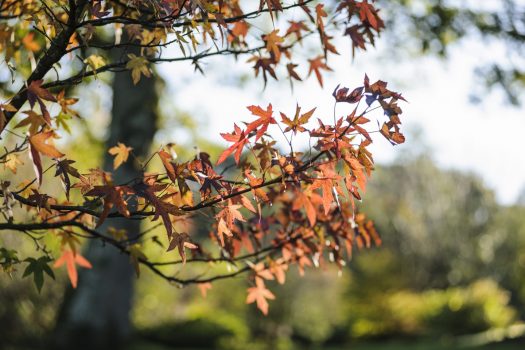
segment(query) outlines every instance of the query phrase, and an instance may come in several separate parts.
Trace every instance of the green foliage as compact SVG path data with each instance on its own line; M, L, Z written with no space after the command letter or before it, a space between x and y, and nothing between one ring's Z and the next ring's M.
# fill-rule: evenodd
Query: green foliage
M37 259L35 259L30 257L25 259L28 264L23 274L23 278L29 276L32 274L35 285L40 294L44 281L44 273L50 277L56 279L54 273L48 264L53 260L47 256L43 256Z
M368 338L390 336L401 336L457 335L474 333L500 327L507 327L515 321L516 311L509 304L509 293L503 289L491 280L479 280L465 287L454 287L443 290L430 290L419 293L410 290L388 291L381 293L376 293L369 303L365 300L356 305L355 299L349 299L350 321L350 330L352 338Z
M199 318L187 321L166 323L160 326L142 331L141 336L159 343L169 345L177 345L177 347L208 348L206 349L222 347L221 345L232 345L246 340L247 330L245 326L237 319L233 316L223 315L218 317Z

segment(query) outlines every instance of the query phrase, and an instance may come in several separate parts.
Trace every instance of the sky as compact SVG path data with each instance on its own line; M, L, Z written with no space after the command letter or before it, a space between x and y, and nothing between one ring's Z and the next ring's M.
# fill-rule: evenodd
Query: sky
M379 39L378 48L358 53L353 61L351 57L350 43L345 40L337 45L341 55L330 59L329 66L334 70L324 75L324 90L314 77L295 85L292 92L288 81L277 82L270 80L264 90L261 79L253 79L253 71L246 59L216 58L208 60L205 67L206 77L193 73L193 66L181 64L160 65L160 72L167 82L167 97L180 110L187 112L199 120L199 134L214 141L226 145L219 132L232 132L234 123L250 120L250 114L245 106L273 104L274 109L293 115L296 103L303 107L303 112L317 106L315 116L327 121L332 120L333 98L330 94L338 84L352 88L362 85L363 76L366 72L372 81L379 79L389 82L390 89L402 92L409 102L403 105L403 130L408 137L404 145L392 147L386 140L379 138L374 143L372 150L378 163L390 162L407 153L428 148L436 162L443 168L474 172L482 178L487 186L495 190L497 198L502 204L513 204L525 187L525 162L521 153L525 150L525 110L521 107L508 106L499 90L483 96L483 103L471 104L469 96L479 82L474 77L474 68L486 61L506 54L495 44L489 45L473 38L452 47L449 59L443 60L432 57L388 57L388 43L384 37ZM240 72L252 80L242 85L230 72Z

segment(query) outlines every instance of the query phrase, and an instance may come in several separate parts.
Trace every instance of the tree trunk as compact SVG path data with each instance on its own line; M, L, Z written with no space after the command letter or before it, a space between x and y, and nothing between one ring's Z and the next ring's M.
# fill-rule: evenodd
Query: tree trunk
M77 290L68 290L58 321L54 342L59 348L78 349L113 349L122 347L131 334L130 312L133 294L134 272L128 256L119 252L113 247L103 244L97 240L92 240L89 244L84 255L94 265L92 270L81 269ZM115 146L119 141L133 148L133 154L142 158L148 155L152 139L156 130L156 116L157 94L155 90L155 79L142 77L138 84L134 85L129 72L115 74L113 85L113 98L112 117L107 148ZM143 175L139 165L132 155L114 174L114 184L123 183ZM129 238L137 237L140 230L140 221L123 219L108 218L99 230L104 233L110 227L126 230ZM106 153L104 161L104 169L109 170L113 169L113 157Z

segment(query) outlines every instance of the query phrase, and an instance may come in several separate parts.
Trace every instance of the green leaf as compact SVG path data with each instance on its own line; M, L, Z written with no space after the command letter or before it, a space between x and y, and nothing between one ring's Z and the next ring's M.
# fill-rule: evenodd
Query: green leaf
M26 258L25 261L29 263L24 272L22 277L26 277L33 274L33 278L36 288L40 294L44 281L44 272L51 278L55 279L54 273L48 264L52 261L49 257L43 256L37 259L31 258Z

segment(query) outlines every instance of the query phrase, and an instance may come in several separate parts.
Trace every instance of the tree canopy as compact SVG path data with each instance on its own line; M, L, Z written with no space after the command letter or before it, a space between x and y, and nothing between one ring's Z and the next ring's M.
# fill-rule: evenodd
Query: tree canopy
M374 2L347 0L329 2L305 0L284 5L280 0L252 1L175 0L171 1L31 0L5 0L0 2L0 48L5 62L3 102L0 107L0 132L7 142L0 159L5 172L16 174L20 164L30 161L34 170L34 178L1 179L2 211L4 222L0 223L0 231L19 233L34 243L34 252L25 257L7 246L0 251L2 268L8 272L24 264L24 276L32 276L39 291L48 277L54 278L53 268L65 267L73 288L78 284L77 268L91 268L91 263L81 255L80 248L84 240L96 240L115 247L130 258L138 276L142 265L163 279L178 285L198 284L204 294L214 281L248 273L252 286L248 288L246 302L253 303L265 314L274 295L265 285L269 279L284 284L289 264L301 269L330 262L342 267L354 248L368 247L381 242L372 222L357 208L375 165L369 148L374 135L381 135L393 145L406 141L399 129L402 95L389 89L384 81L371 82L366 74L362 85L353 89L338 86L333 92L334 112L331 116L316 115L316 109L302 108L277 113L270 102L267 106L248 106L249 121L234 125L232 132L220 134L231 145L215 160L207 152L198 152L193 159L179 161L168 143L145 159L135 156L131 147L119 141L107 151L114 157L113 169L116 173L124 162L138 162L145 175L115 184L112 173L99 169L84 169L54 141L69 132L69 121L73 118L86 118L82 111L74 109L79 99L70 96L70 86L82 84L107 72L130 74L134 83L152 76L154 64L191 61L197 71L203 71L201 60L214 55L241 57L253 66L255 75L265 83L270 78L285 78L298 82L312 75L323 86L323 71L331 70L326 59L337 52L332 40L336 34L348 36L355 50L365 50L385 27ZM154 261L145 254L139 241L124 231L112 228L102 231L101 224L110 218L151 221L165 228L165 238L150 237L151 228L138 233L140 240L155 239L166 251L177 250L181 258ZM178 224L201 217L211 220L209 240L197 240ZM295 149L294 138L299 134L308 135L312 147L306 151ZM162 171L148 171L152 162L162 164ZM187 269L186 265L208 266L212 263L215 268ZM263 20L270 29L264 31L258 23ZM47 244L49 236L59 243L54 246ZM280 145L274 135L282 135L285 141ZM59 183L63 188L61 194L54 190Z

